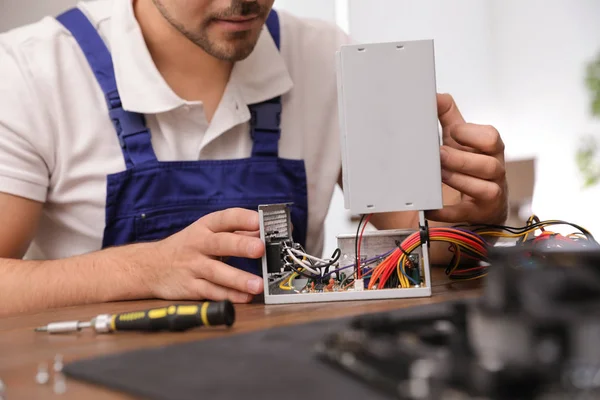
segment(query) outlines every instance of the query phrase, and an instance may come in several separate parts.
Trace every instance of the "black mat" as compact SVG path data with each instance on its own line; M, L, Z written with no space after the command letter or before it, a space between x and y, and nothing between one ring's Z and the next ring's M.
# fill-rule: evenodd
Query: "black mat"
M269 400L274 399L361 399L378 400L386 397L315 358L313 351L315 344L327 334L347 324L350 319L344 318L232 336L224 338L205 340L75 362L66 366L64 372L69 377L101 385L147 399L168 400L188 400L207 399L214 400L244 398ZM416 315L446 315L449 310L449 303L398 310L389 313L397 317L412 317Z

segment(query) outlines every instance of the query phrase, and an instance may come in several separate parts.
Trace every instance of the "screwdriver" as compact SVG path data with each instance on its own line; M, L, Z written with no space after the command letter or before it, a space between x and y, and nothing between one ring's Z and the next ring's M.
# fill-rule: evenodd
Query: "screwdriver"
M231 326L235 320L235 310L233 304L229 301L213 302L207 301L202 303L193 305L172 305L167 307L117 314L106 314L98 315L90 321L68 321L51 323L45 326L36 328L35 332L62 333L76 332L88 328L92 328L98 333L108 333L122 331L144 331L148 332L159 331L183 331L202 326L218 326L222 325Z

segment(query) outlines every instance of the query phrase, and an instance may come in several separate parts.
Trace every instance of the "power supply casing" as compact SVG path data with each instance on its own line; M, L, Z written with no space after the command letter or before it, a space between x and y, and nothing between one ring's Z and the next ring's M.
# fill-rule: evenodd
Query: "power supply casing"
M353 214L364 214L401 211L435 210L443 207L440 157L439 151L440 139L437 109L434 46L433 40L367 44L343 46L337 54L337 77L345 207Z

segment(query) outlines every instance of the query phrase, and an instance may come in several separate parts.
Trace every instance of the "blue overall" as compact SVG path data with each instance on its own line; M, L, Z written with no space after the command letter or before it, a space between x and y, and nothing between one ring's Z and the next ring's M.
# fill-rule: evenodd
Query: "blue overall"
M105 226L102 247L106 247L159 240L178 232L205 215L229 208L238 207L255 210L262 204L290 203L294 240L304 246L306 241L308 214L306 173L304 161L278 158L282 106L280 97L257 104L248 105L251 114L250 133L253 143L252 155L248 158L229 160L211 160L168 162L158 161L151 143L151 134L146 125L144 115L123 110L117 87L111 55L95 28L79 9L73 8L57 18L74 36L85 56L106 98L109 115L115 127L127 169L107 176L107 192ZM232 258L227 263L243 270L259 275L261 271L259 260ZM267 27L278 48L280 44L279 18L273 10L267 19Z

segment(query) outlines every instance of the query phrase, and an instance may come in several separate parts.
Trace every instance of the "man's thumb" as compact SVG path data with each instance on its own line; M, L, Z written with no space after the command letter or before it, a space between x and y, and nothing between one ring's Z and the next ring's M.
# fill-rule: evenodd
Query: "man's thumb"
M443 129L444 128L458 124L464 124L465 121L453 98L450 94L438 94L437 98L438 116Z

